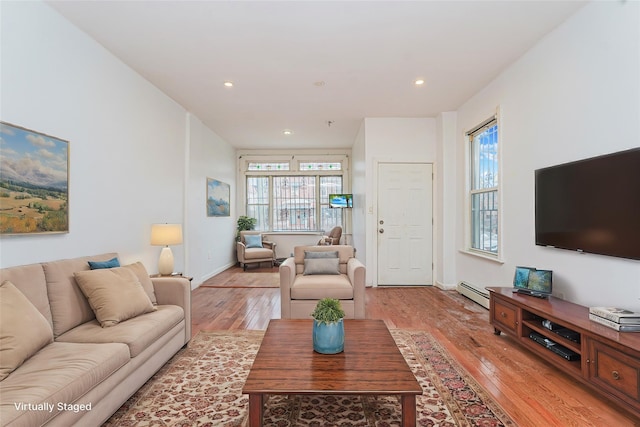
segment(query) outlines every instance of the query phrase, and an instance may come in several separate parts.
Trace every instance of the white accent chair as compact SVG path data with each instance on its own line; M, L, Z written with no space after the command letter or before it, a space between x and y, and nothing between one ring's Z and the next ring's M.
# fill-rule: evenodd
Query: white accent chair
M281 319L309 319L318 301L323 298L335 298L340 300L346 318L365 319L365 267L355 256L355 251L353 247L348 245L298 246L294 248L294 256L285 260L279 267L281 299ZM314 252L328 252L337 251L338 255L337 274L323 274L317 271L312 274L305 274L305 251ZM307 273L312 272L308 268Z
M274 266L276 255L276 243L265 240L265 236L259 231L240 231L240 241L237 242L237 257L241 267L246 271L247 264L254 263L270 262L272 267ZM247 247L247 236L254 236L256 235L260 236L262 247Z

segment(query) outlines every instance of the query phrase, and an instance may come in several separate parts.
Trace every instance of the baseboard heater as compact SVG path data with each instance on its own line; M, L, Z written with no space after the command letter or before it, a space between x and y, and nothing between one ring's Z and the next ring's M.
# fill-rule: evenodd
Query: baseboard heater
M483 288L481 288L475 285L462 281L457 285L457 291L464 296L470 299L487 309L489 309L489 292Z

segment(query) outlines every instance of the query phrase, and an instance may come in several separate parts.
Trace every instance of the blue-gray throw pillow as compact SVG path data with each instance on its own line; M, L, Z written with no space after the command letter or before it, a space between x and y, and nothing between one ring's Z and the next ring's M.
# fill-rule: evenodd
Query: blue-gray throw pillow
M305 251L305 259L311 259L332 258L338 258L338 251Z
M262 236L259 234L252 234L250 235L248 234L244 236L246 248L261 248L263 247L262 242Z
M91 270L104 269L117 267L121 267L119 261L117 257L115 257L107 261L88 261Z

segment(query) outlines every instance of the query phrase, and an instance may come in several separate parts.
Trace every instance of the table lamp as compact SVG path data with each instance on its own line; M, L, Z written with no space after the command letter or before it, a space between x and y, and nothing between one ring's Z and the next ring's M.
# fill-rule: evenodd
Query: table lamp
M164 246L160 254L158 265L159 273L164 276L170 275L173 273L174 263L174 258L169 245L182 244L183 240L182 235L182 229L181 224L152 224L151 233L151 245L158 246Z

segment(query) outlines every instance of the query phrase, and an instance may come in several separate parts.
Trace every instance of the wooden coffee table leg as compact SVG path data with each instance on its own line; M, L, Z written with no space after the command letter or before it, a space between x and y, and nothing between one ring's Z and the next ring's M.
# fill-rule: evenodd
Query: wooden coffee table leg
M263 413L263 394L249 394L249 427L262 427Z
M416 395L403 395L401 399L402 413L402 427L416 427Z

